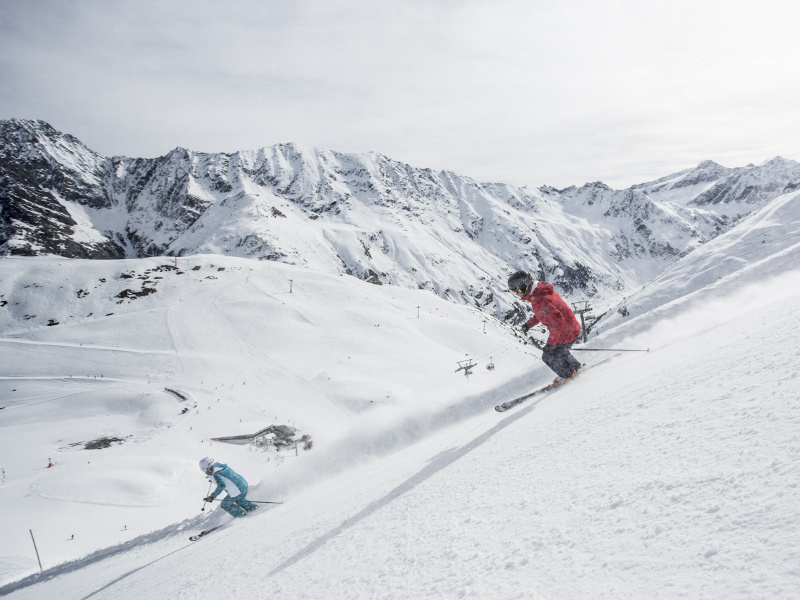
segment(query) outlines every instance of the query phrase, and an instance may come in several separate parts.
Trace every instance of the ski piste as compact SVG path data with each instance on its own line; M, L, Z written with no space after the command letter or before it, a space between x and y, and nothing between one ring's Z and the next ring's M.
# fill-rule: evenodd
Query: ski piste
M193 535L189 537L190 541L197 541L203 537L223 527L223 525L219 525L209 529L201 531L199 534Z
M504 412L522 403L531 398L562 387L572 380L568 380L558 385L551 383L534 391L514 399L495 406L495 410L498 412ZM595 367L619 355L615 354L608 357L590 366ZM582 373L591 367L585 364L581 370Z

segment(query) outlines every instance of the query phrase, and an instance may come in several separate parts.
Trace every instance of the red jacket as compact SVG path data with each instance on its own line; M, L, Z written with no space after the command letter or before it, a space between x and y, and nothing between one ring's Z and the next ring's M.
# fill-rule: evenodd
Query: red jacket
M581 327L571 309L550 284L542 281L537 284L528 295L524 296L522 299L530 302L534 314L526 323L532 327L540 323L546 326L549 332L548 345L565 344L573 342L580 335Z

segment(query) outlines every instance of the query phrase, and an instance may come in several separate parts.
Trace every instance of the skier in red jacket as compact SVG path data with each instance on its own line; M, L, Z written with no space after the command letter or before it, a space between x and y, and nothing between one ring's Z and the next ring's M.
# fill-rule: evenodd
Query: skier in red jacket
M581 332L581 327L571 309L549 283L541 281L534 287L534 280L528 272L516 271L508 280L509 289L521 299L530 303L534 314L522 327L524 333L541 322L549 330L549 337L543 349L542 361L558 375L552 384L556 386L575 376L582 365L570 352L571 347L577 340Z

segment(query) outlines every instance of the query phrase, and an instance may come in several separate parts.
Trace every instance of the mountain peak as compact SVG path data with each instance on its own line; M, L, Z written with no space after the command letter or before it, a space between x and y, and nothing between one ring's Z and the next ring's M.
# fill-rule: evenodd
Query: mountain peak
M11 134L27 134L27 136L33 138L40 137L44 137L48 139L55 139L62 136L62 134L45 121L13 118L6 120L0 120L0 135L4 138Z
M697 165L696 169L700 169L704 170L721 168L722 166L712 160L704 160Z
M607 191L613 191L608 185L601 181L596 181L594 182L588 182L579 188L577 189L584 190ZM569 188L565 188L563 191L571 189L575 189L575 186L570 186Z
M763 167L788 167L793 168L798 166L799 162L789 159L787 159L781 156L777 156L762 164Z

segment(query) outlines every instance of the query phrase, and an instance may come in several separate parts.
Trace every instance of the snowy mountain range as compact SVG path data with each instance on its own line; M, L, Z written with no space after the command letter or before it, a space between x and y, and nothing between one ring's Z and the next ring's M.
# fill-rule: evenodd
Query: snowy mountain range
M565 189L516 187L497 183L480 183L456 173L416 168L375 153L353 154L281 144L252 151L209 154L177 148L165 156L151 159L100 156L71 135L60 133L43 121L0 120L0 253L28 256L47 254L96 259L215 254L277 261L329 273L346 273L368 281L430 290L451 301L477 306L501 319L519 320L519 307L505 292L507 275L518 268L530 270L537 278L552 281L569 299L597 298L641 285L684 256L733 227L752 212L800 186L800 163L778 157L760 166L726 168L711 162L624 190L614 190L599 182Z

